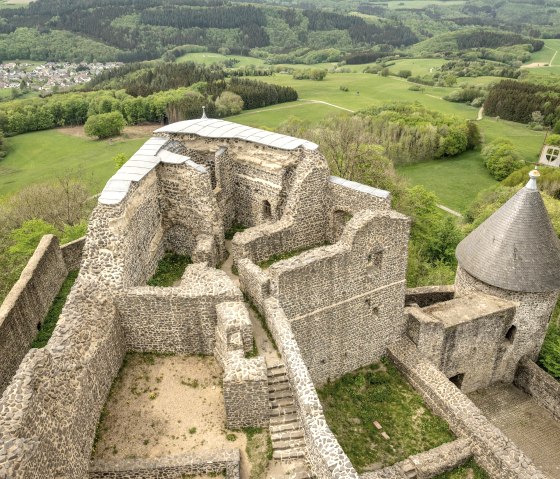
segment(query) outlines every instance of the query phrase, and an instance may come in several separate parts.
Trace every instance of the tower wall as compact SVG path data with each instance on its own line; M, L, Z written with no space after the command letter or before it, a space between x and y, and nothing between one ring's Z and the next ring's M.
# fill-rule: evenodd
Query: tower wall
M536 361L543 342L551 315L559 296L560 291L536 293L521 292L506 290L489 285L475 278L460 266L458 266L455 284L455 297L464 296L478 291L515 302L517 306L513 321L514 331L510 340L504 337L504 353L502 361L495 369L492 382L503 382L512 383L517 366L521 358L526 355Z

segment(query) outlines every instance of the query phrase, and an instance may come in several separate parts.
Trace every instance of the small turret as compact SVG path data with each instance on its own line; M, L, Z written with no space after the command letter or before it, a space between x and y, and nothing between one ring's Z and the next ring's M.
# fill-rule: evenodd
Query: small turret
M459 244L455 253L460 266L472 276L487 284L512 291L527 292L546 292L560 289L560 242L553 228L545 206L537 186L538 170L534 170L529 173L530 179L527 185L523 188Z

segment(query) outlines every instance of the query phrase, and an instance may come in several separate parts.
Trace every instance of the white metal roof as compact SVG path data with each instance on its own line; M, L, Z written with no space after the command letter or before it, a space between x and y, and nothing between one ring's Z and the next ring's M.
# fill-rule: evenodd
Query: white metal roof
M203 119L190 120L173 123L156 130L155 133L181 134L190 134L208 138L221 139L237 139L285 150L292 150L302 147L309 150L316 150L319 146L314 143L301 139L251 127L217 119Z

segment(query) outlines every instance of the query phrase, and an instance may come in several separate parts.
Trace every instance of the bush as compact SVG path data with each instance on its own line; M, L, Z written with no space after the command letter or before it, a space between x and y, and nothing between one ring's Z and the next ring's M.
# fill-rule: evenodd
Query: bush
M560 134L554 134L548 136L546 142L549 146L550 145L560 146Z
M115 111L115 112L93 115L88 118L84 126L84 130L87 135L101 139L117 136L121 134L126 124L122 113Z
M516 170L523 167L524 163L514 148L513 144L508 140L504 138L498 138L484 147L481 153L484 160L484 164L489 171L493 178L499 181L503 180Z
M228 91L224 91L217 99L215 103L217 113L222 117L227 116L239 114L243 109L244 103L241 97L234 93Z
M398 72L398 76L404 78L408 78L412 76L412 74L411 70L401 70Z

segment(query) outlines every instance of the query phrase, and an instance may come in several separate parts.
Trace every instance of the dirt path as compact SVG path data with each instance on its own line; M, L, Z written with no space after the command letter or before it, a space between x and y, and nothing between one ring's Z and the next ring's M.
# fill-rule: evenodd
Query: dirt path
M477 117L477 121L479 121L483 119L484 113L484 107L481 107L478 112Z
M444 211L457 217L462 218L463 216L462 214L443 205L437 204L436 206L440 209Z
M324 101L316 100L301 100L303 101L310 102L308 103L322 104L335 108L349 112L354 113L355 113L355 111L330 103Z

